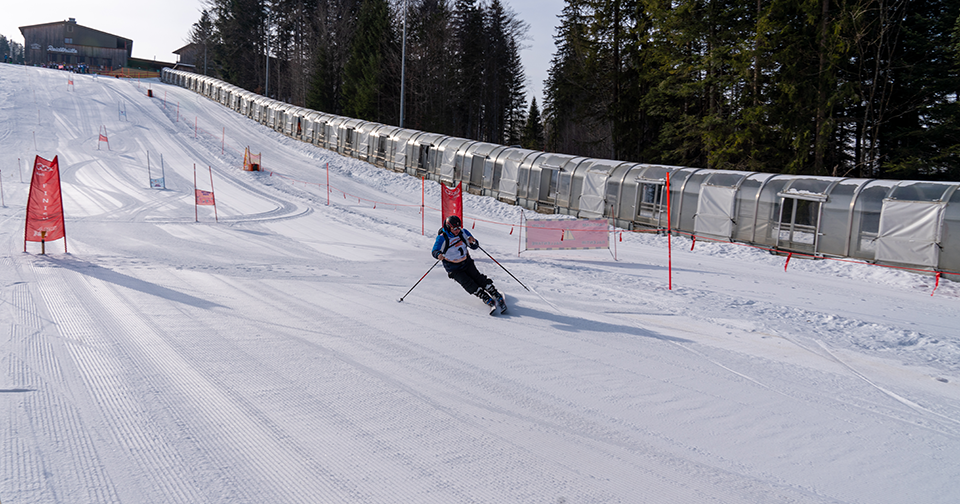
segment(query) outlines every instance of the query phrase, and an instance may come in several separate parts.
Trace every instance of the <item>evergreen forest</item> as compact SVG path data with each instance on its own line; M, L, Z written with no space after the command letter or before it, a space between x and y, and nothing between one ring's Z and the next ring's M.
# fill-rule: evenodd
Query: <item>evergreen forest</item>
M477 0L409 0L391 3L386 0L212 0L190 32L188 41L197 45L197 72L218 77L237 86L286 102L325 112L386 124L509 145L520 144L526 118L525 78L518 51L528 26L499 0L482 3ZM401 102L401 75L405 83Z
M597 157L696 167L831 176L931 180L960 180L960 75L960 2L953 0L566 0L555 38L556 50L544 92L544 110L548 150Z
M524 96L525 76L519 55L528 25L499 0L211 0L188 36L198 49L197 71L283 101L331 113L466 138L582 156L694 167L831 176L960 181L960 1L943 0L565 0L556 24L555 49L541 104Z

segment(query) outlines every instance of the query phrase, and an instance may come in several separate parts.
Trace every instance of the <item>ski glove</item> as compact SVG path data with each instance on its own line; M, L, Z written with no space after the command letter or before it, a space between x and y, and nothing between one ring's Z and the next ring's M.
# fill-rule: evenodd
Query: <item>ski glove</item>
M470 249L475 250L479 248L479 242L474 238L472 242L468 241L468 245Z

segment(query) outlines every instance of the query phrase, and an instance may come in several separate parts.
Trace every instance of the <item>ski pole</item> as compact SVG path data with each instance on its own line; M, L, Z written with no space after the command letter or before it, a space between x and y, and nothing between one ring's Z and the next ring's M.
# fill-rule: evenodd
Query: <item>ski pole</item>
M529 288L525 285L515 276L510 272L484 249L478 245L478 248L481 250L492 260L505 271L525 289L529 292L531 292L535 294L559 313L563 314L564 312L551 302L534 290Z
M532 291L518 279L484 249L478 245L478 248L481 250L492 260L506 272L524 288L528 291Z
M405 297L425 278L440 261L439 258L427 271L413 286L410 290L409 289L405 295L399 298L398 302L402 302Z

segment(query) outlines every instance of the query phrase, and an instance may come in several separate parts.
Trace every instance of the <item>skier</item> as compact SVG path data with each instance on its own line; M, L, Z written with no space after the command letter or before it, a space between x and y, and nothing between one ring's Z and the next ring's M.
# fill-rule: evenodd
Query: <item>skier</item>
M492 315L498 308L502 314L507 308L503 297L497 290L490 279L478 271L467 249L477 249L479 245L478 241L466 230L462 228L461 219L455 215L450 215L445 221L443 227L439 230L432 252L433 257L443 261L443 265L449 277L456 281L463 287L465 291L478 297L488 305Z

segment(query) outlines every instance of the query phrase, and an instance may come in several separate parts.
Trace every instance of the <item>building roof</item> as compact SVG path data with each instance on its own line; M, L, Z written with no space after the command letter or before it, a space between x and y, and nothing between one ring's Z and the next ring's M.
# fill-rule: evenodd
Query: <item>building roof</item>
M24 26L20 26L19 29L22 35L26 36L24 29L35 28L58 25L73 24L80 28L99 34L105 35L130 42L127 46L132 46L133 40L113 34L81 25L77 24L75 18L69 18L68 20Z
M193 43L190 43L176 50L172 51L173 54L178 54L178 55L184 52L186 52L197 49L197 44Z

